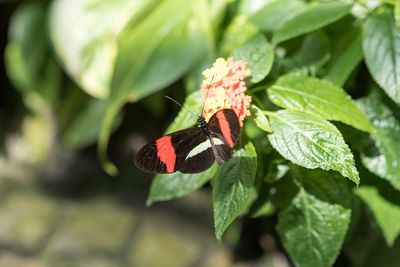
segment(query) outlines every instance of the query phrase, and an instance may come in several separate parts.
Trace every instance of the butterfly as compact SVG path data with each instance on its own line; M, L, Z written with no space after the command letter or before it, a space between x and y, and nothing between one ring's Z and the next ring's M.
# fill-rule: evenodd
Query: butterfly
M240 127L239 120L235 112L231 109L222 109L213 114L207 124L203 116L199 116L198 121L198 127L186 129L168 134L148 143L136 153L134 161L136 166L141 170L152 173L172 173L178 171L182 173L197 173L205 171L212 166L216 160L219 165L230 159L232 149L239 137L240 133Z

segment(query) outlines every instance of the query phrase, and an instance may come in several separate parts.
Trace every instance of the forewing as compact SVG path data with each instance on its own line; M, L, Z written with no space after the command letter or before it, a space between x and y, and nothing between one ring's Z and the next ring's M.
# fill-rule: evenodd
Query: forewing
M208 139L202 129L198 128L191 128L169 134L161 137L147 144L135 154L135 165L141 170L152 173L170 173L178 171L185 173L196 173L201 172L209 168L214 162L215 158L210 146L210 149L201 145ZM187 157L190 153L191 157Z
M230 148L233 148L238 139L240 135L240 127L239 120L235 112L231 109L224 109L220 110L213 114L209 121L208 126L213 136L219 138L225 142Z

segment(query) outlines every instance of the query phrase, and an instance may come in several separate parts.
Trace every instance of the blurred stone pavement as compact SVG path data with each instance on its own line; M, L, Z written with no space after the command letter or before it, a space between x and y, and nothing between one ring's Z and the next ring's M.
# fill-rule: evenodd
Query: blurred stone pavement
M239 267L262 266L288 266L280 254L272 254L254 262L232 262L232 251L226 244L217 242L213 235L210 196L202 190L182 199L159 204L146 208L143 200L119 198L108 194L96 194L81 198L77 198L48 193L35 183L15 181L2 177L0 172L0 267L84 267L88 266L107 267L129 266L138 267L219 267L232 266Z

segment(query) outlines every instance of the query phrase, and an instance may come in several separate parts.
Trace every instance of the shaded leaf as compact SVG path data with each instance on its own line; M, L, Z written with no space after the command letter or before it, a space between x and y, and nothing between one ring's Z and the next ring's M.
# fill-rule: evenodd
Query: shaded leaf
M342 1L338 1L320 2L314 2L309 4L309 6L298 13L285 22L274 34L272 42L275 44L288 40L301 35L318 29L338 20L346 15L350 12L352 5L349 1Z
M329 60L330 56L330 41L326 34L319 31L314 33L307 35L302 42L301 46L296 53L292 56L283 59L282 62L285 68L285 72L290 72L296 69L304 70L311 74L315 75L320 68Z
M245 43L237 48L233 53L233 58L236 60L243 60L247 62L248 66L251 71L251 76L250 80L252 83L256 83L264 79L268 74L271 69L273 63L274 57L274 48L267 40L262 34L258 34L250 39Z
M362 155L362 161L369 171L389 181L395 189L400 190L400 144L399 140L400 132L400 126L390 110L386 106L377 92L373 91L369 96L359 100L360 105L369 117L376 130L373 132L372 137L378 150L377 152L371 154L365 149Z
M268 119L260 108L259 109L256 105L252 104L250 107L253 120L257 126L259 128L264 131L268 132L272 132L272 130L269 124Z
M350 27L347 29L343 29L340 35L333 45L333 51L332 55L331 60L327 66L325 73L324 78L325 79L339 86L343 86L343 85L351 73L355 68L361 61L363 57L362 46L362 40L361 29L358 27Z
M76 114L75 118L71 124L66 130L63 137L63 143L67 148L72 149L78 149L92 144L96 142L100 134L101 128L101 124L95 123L103 120L104 115L108 104L103 100L93 99L82 111ZM119 118L115 121L114 128L118 126L121 121L121 118Z
M364 201L371 211L375 218L379 226L382 231L388 245L392 246L400 233L400 205L391 202L379 193L377 188L370 186L362 186L356 189L356 194Z
M196 124L198 118L194 114L200 115L202 107L200 91L198 90L192 93L186 97L183 107L178 114L172 123L170 124L165 132L168 133L174 132L180 130L191 127Z
M344 90L326 81L314 78L296 74L289 74L281 77L267 92L272 102L279 106L293 110L305 110L329 120L335 120L343 122L363 131L371 132L373 128L367 117L351 98L346 94Z
M364 24L363 45L364 55L367 66L373 78L393 101L400 105L400 28L397 27L392 13L388 13L384 14L374 15L368 17L366 23Z
M58 94L60 78L60 71L53 57L47 38L47 33L45 30L46 22L45 18L46 6L41 3L32 1L21 4L14 13L11 19L9 29L9 38L5 52L5 65L7 69L8 75L15 88L24 93L37 93L49 103L54 104L58 99Z
M322 267L331 266L339 253L347 231L350 222L351 212L339 205L335 204L330 204L320 200L302 189L292 202L292 205L279 214L278 221L277 230L283 245L296 266L303 267L313 266L314 267Z
M311 169L320 168L324 170L334 170L338 171L344 176L348 178L357 184L359 183L359 177L351 151L344 141L342 136L335 126L319 117L312 114L300 111L290 110L282 110L269 115L270 123L274 133L267 135L273 147L285 158L301 166Z
M231 159L219 167L218 171L213 184L213 208L214 214L215 236L220 240L223 234L230 224L247 208L250 203L249 202L252 198L251 194L253 189L257 168L257 157L255 149L252 143L248 143L234 152Z
M170 174L160 174L156 175L152 183L149 196L148 195L147 206L155 202L160 201L170 200L176 198L184 196L200 188L214 176L217 170L215 163L211 168L206 171L201 173L191 174L185 174L178 172Z

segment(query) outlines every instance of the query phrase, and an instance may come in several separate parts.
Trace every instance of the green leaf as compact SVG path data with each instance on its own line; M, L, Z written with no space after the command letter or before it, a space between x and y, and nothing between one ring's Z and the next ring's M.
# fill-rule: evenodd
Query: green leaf
M136 101L170 84L188 71L191 66L202 57L207 48L207 40L194 14L196 2L180 0L162 1L140 23L130 23L119 36L119 47L112 79L110 101L105 118L103 122L102 131L99 142L99 156L102 163L108 173L115 174L117 170L107 158L106 151L113 121L126 100Z
M277 44L284 41L288 40L306 33L314 31L338 20L348 14L351 10L352 4L347 1L342 1L338 1L320 2L315 2L311 3L308 7L295 15L285 22L274 34L272 43Z
M354 199L354 195L352 189L349 184L348 180L343 179L343 178L339 173L331 171L325 171L317 169L313 170L297 167L295 170L296 177L306 191L322 201L335 204L339 204L344 207L349 208L353 206Z
M359 183L359 176L354 161L352 153L346 143L345 143L341 134L334 125L323 119L310 113L293 110L282 110L269 114L270 123L274 133L268 135L271 144L283 157L298 165L311 169L320 168L324 170L334 170L338 171L344 176L348 178L357 184Z
M396 24L399 28L400 26L400 0L396 0L395 5L395 18Z
M54 104L58 98L58 94L60 78L60 71L51 52L51 49L47 39L45 12L46 12L46 6L39 2L31 2L23 3L16 9L10 21L9 32L9 38L5 52L5 64L9 78L15 87L23 93L37 93L49 103Z
M326 34L318 30L317 32L307 35L302 42L301 47L296 52L293 56L285 58L282 61L283 66L285 67L284 72L290 72L296 69L305 70L311 74L315 75L320 68L329 60L330 56L330 43L329 39Z
M386 106L377 92L373 91L369 96L359 100L360 105L365 111L370 118L376 130L372 133L372 138L375 142L378 151L372 154L368 154L366 149L363 152L362 157L362 161L369 171L389 181L394 188L400 191L400 144L399 140L400 132L400 126L393 114Z
M396 26L395 21L391 13L369 16L364 26L363 45L364 55L368 69L374 79L393 101L400 105L400 29Z
M298 0L275 0L273 1L269 1L259 10L249 16L249 21L253 23L258 26L261 30L269 32L275 31L279 28L289 19L294 15L300 11L305 7L304 1Z
M160 174L156 175L152 183L149 196L148 195L147 205L150 205L155 202L160 201L170 200L176 198L184 196L200 188L214 176L217 170L215 163L211 168L206 171L201 173L191 174L185 174L178 172L171 174Z
M367 132L371 132L373 128L367 117L351 98L346 94L344 90L328 82L314 78L296 74L288 74L280 78L273 86L268 89L268 95L272 102L281 107L292 110L301 110L308 111L325 119L340 121L356 128Z
M296 266L301 267L322 267L331 266L339 253L347 231L350 222L351 212L339 205L335 204L331 204L320 200L302 189L292 202L292 205L279 214L278 221L277 230L283 245Z
M339 86L343 86L343 85L351 73L361 61L363 57L362 48L362 38L361 31L360 27L350 27L342 30L340 35L333 45L333 51L332 55L331 60L327 66L325 73L324 78L325 79Z
M98 138L100 134L101 128L101 124L95 123L101 121L102 121L104 116L107 105L106 101L97 99L93 99L87 105L84 109L78 113L73 121L66 130L63 137L63 143L67 148L72 149L78 149L95 143ZM120 118L115 121L114 129L121 122L121 118Z
M400 206L397 204L391 202L384 196L388 195L383 196L379 193L377 188L370 186L362 186L356 189L356 194L364 201L371 211L384 235L386 241L389 246L392 246L400 233Z
M279 180L290 170L290 166L289 166L287 161L283 159L275 159L271 161L270 162L268 166L268 171L264 178L264 180L268 183L273 183Z
M213 184L213 206L214 214L215 236L220 240L224 232L233 221L236 218L247 208L251 199L251 193L253 189L257 168L257 157L255 149L252 143L248 142L246 145L234 152L231 159L219 167L218 171Z
M117 37L129 21L142 17L157 1L132 1L128 0L112 1L102 1L95 4L89 0L74 1L72 5L70 0L57 0L52 2L50 7L49 22L49 33L55 50L68 73L81 88L94 97L107 98L110 93L110 85L116 57L118 53L118 46ZM79 31L76 30L78 24ZM131 51L132 55L136 51Z
M258 128L259 128L264 131L268 132L272 132L272 130L269 124L268 119L264 114L262 110L255 105L253 103L250 107L253 121L254 121Z
M256 83L262 80L267 76L271 69L273 63L274 57L274 48L267 40L262 34L257 34L242 45L237 48L233 53L233 58L236 60L243 60L247 62L248 66L251 71L251 76L250 80L252 83Z
M195 114L202 115L200 114L202 106L201 99L201 95L199 90L196 90L198 91L192 93L188 96L186 98L182 108L172 123L171 123L165 133L169 133L184 129L192 126L196 124L198 118L194 115ZM195 113L194 114L191 113L191 112Z
M235 16L231 23L229 24L224 33L220 46L222 56L229 55L238 47L243 44L252 37L259 33L259 29L253 24L248 22L245 16Z

